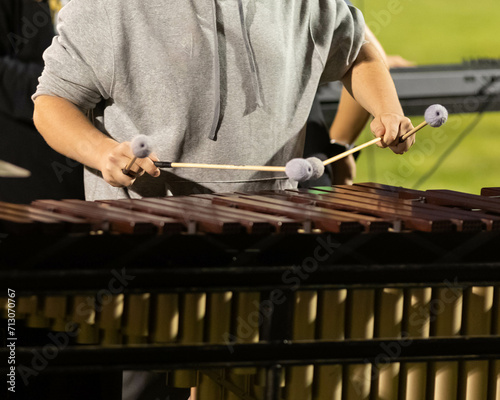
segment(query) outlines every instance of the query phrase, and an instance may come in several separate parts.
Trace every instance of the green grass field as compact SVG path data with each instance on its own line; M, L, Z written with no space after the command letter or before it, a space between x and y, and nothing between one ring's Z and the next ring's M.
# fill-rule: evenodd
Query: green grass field
M356 182L370 181L420 189L447 189L478 193L482 187L500 186L500 112L482 114L480 121L476 121L478 114L451 114L447 124L438 129L426 127L417 134L417 142L406 155L395 155L389 150L373 146L363 151L358 160ZM363 11L367 23L389 54L398 54L420 65L431 64L460 63L464 60L483 58L500 58L500 2L496 0L481 0L474 2L463 0L448 1L424 0L352 0ZM457 143L462 132L473 122L478 123L464 139ZM362 143L373 138L372 134L366 128L357 143ZM422 121L423 117L411 117L415 126Z

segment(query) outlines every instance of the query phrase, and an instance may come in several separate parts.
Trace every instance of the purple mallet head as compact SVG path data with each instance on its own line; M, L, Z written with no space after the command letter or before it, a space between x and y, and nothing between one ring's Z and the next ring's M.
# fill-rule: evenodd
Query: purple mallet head
M286 174L290 179L295 181L300 182L306 181L310 179L313 173L313 167L310 162L302 158L296 158L291 160L286 164L285 169Z
M139 135L134 138L131 143L131 148L133 153L135 157L140 158L144 158L148 156L149 156L152 151L152 148L148 137L144 135Z
M424 116L427 123L432 127L439 127L443 125L447 120L448 116L448 112L444 106L437 104L435 104L428 107L425 112Z
M310 179L314 180L318 179L324 174L325 168L325 167L323 163L319 158L315 157L311 157L306 159L311 165L313 169L312 175Z

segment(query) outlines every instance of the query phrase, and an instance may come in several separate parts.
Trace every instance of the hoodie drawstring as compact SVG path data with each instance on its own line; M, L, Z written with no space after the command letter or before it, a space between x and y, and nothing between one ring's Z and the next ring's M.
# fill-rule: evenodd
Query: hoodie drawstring
M263 107L264 105L259 84L260 81L256 64L255 57L250 41L250 37L246 21L242 0L237 0L243 39L250 69L250 77L254 94L253 98L255 103L253 108ZM209 139L216 140L216 132L219 121L220 113L220 75L219 52L217 24L216 7L216 0L214 0L212 4L213 13L214 51L214 83L215 89L214 91L215 101L214 120L213 120L209 135Z
M214 117L210 131L208 137L212 140L216 140L216 135L217 127L219 122L220 114L220 66L219 55L218 34L217 27L216 4L216 0L212 1L213 21L214 45L214 100L215 102Z
M247 25L243 8L243 4L242 0L238 0L238 5L243 38L250 67L250 74L255 96L254 97L256 106L263 107L263 103L259 84L259 80L258 71L256 65L255 56L252 48L250 43L250 39Z

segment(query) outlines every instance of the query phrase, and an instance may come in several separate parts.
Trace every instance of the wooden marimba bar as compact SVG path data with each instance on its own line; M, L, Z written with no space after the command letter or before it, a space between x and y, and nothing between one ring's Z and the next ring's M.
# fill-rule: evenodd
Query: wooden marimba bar
M248 365L232 368L168 371L168 384L178 387L198 387L198 399L216 400L282 398L287 400L328 399L350 400L357 399L445 400L449 399L500 400L500 360L464 359L399 360L396 354L421 339L500 337L500 288L497 281L472 284L402 284L338 283L326 273L318 279L303 276L300 282L286 291L273 292L268 285L232 289L228 283L213 290L182 291L141 288L102 296L68 287L67 293L33 294L19 297L17 308L18 317L24 318L27 326L63 332L70 320L78 325L77 343L102 346L161 346L211 344L215 345L268 343L277 339L291 343L385 341L379 356L362 363L349 362L333 364L321 361L287 366L276 380L281 387L270 397L264 368ZM326 233L352 239L382 238L378 251L391 251L391 238L420 233L410 240L463 235L469 238L448 254L473 262L483 234L494 236L500 229L500 188L484 188L481 196L441 190L419 191L367 183L309 190L268 191L256 193L202 194L193 196L134 200L112 200L97 202L40 200L27 207L0 202L0 231L16 236L30 235L119 236L163 236L167 239L180 236L219 236L241 238L320 236ZM273 297L277 305L284 298L281 314L285 325L278 339L265 331L273 317L264 311ZM330 265L335 270L335 263L324 252L311 252L310 257L297 260L305 269L309 265ZM398 265L410 264L412 255L398 255ZM335 356L324 354L326 360Z

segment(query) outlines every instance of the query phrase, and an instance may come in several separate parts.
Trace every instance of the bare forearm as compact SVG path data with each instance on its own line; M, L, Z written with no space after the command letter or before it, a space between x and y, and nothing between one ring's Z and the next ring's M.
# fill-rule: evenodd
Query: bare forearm
M330 139L334 139L339 142L345 144L353 144L364 127L370 116L370 114L354 100L352 96L343 88L336 116L330 128Z
M116 142L95 128L82 112L73 104L67 100L62 98L50 96L40 96L35 101L34 121L37 128L47 142L53 149L66 156L78 161L87 166L100 170L101 168L103 154L105 154L106 150L116 146Z
M337 112L337 116L334 120L330 130L330 138L342 143L347 144L354 143L369 119L370 115L350 94L344 86L341 95ZM365 28L365 38L378 52L387 69L387 63L386 54L382 46L367 25Z
M407 151L414 143L414 136L401 142L401 136L413 128L410 120L404 116L392 78L380 54L372 44L366 43L362 48L353 66L343 79L343 84L360 105L370 113L374 118L370 125L372 131L374 135L382 139L376 144L381 147L389 147L396 153L401 154Z
M363 46L355 63L351 69L343 79L343 83L346 88L353 96L360 105L375 117L385 113L391 113L403 115L403 113L392 78L380 54L372 44L368 43Z
M148 157L136 160L133 170L137 175L127 175L122 172L123 168L134 156L129 142L119 143L105 135L94 127L82 112L70 102L61 98L50 96L39 96L35 102L34 122L37 128L49 145L55 150L87 166L101 171L104 180L113 186L119 187L132 185L137 176L141 176L145 172L155 177L160 176L160 170L154 165L153 161L158 161L157 157L152 154Z

